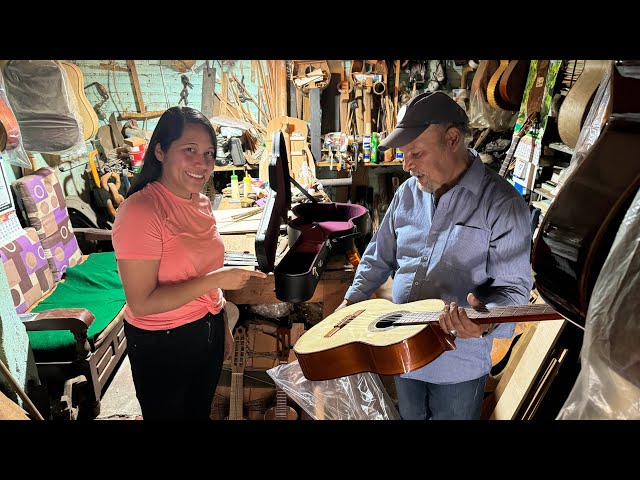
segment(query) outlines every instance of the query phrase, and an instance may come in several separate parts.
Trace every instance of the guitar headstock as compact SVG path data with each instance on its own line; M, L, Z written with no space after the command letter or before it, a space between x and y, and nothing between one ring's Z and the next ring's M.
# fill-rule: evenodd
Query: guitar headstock
M281 326L277 328L275 335L276 335L276 347L278 358L280 362L287 362L288 360L291 348L291 329L292 328L288 327Z
M242 326L238 326L235 330L234 337L234 351L232 359L232 373L244 373L247 345L246 327Z

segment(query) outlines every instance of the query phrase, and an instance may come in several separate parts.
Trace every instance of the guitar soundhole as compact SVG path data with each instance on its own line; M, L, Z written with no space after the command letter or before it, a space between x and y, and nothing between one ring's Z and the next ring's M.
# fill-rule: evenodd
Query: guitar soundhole
M379 318L375 323L375 329L380 330L388 329L394 327L397 321L401 320L405 312L399 311L401 312L393 312L385 315Z

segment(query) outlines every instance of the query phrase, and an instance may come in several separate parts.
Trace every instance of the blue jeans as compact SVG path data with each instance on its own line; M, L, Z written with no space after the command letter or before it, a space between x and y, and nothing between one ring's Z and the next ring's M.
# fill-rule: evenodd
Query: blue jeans
M434 384L412 379L401 378L399 375L394 377L400 416L404 420L480 420L481 408L484 397L484 389L487 375L474 380L452 384Z

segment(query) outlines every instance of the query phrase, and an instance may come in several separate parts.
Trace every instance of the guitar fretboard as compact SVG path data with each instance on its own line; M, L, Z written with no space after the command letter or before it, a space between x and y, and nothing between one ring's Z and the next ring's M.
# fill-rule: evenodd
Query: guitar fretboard
M469 308L465 308L468 317L477 324L500 323L527 321L562 319L561 315L548 305L523 305L517 306L496 307L485 312L480 311ZM394 324L412 325L438 322L439 315L443 312L438 311L434 312L402 312L402 318L394 320Z

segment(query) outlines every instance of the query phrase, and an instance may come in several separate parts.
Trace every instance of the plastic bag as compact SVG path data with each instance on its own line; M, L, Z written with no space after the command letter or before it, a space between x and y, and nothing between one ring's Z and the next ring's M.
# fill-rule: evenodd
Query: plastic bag
M72 90L66 72L58 62L49 60L9 60L3 69L6 92L20 127L24 150L43 153L60 153L86 151L82 118L79 112L77 100Z
M557 418L561 420L594 419L640 419L640 350L637 345L640 334L640 324L638 320L637 307L640 303L640 292L638 288L640 281L640 190L636 195L623 220L596 282L589 305L585 326L585 332L581 354L581 370L575 383Z
M598 138L608 117L610 99L611 97L611 79L613 64L612 62L604 75L598 88L593 98L592 103L579 135L569 166L562 171L559 177L557 186L552 190L552 194L557 195L562 186L585 157Z
M399 420L400 416L378 375L368 372L322 381L310 381L305 378L297 360L266 370L269 375L282 390L314 419L335 420Z

